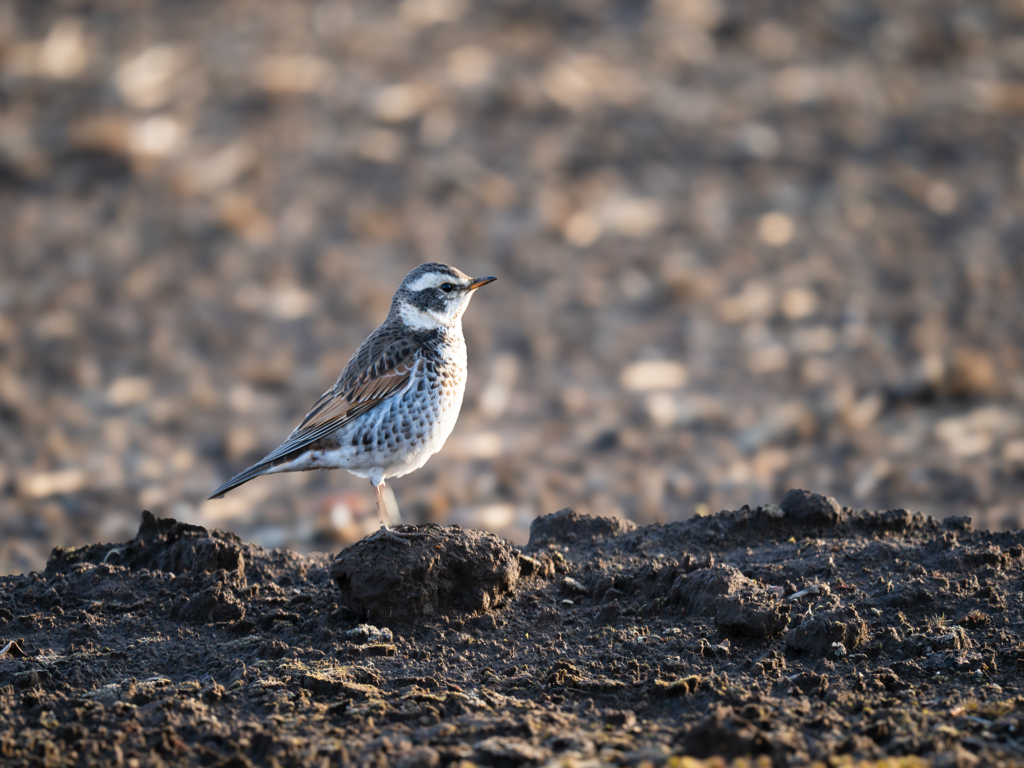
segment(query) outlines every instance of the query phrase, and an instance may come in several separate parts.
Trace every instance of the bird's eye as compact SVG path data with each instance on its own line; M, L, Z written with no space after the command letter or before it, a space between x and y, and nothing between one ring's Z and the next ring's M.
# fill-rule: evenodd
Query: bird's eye
M452 284L447 282L440 285L439 287L441 291L447 294L454 290L455 286Z

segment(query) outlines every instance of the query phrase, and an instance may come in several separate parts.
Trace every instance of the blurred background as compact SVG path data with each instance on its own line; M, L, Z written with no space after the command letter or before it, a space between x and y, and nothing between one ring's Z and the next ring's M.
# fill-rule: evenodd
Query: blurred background
M836 0L811 3L732 0L258 0L215 2L0 1L0 574L42 568L51 546L129 539L143 510L233 532L267 546L333 551L377 526L370 484L340 471L261 477L214 503L203 500L220 482L279 445L387 311L392 293L411 266L432 259L501 279L478 294L465 319L471 371L462 417L445 449L418 472L392 483L406 520L482 526L522 543L534 516L564 507L653 523L777 500L792 486L833 494L845 505L971 515L981 527L1017 528L1024 512L1024 371L1021 347L1024 291L1024 3Z

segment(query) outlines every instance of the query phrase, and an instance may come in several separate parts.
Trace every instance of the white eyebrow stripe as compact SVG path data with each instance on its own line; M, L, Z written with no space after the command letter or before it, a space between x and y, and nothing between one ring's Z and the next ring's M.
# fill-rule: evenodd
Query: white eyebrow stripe
M433 273L427 273L418 278L417 281L408 286L408 290L415 292L431 288L436 288L444 282L449 281L449 278Z

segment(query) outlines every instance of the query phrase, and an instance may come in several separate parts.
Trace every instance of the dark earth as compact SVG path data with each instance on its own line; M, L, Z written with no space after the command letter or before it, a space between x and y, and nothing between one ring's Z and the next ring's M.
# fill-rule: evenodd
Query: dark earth
M856 511L818 494L792 490L780 503L650 527L563 510L534 520L528 545L520 550L492 534L458 527L422 526L408 544L384 538L359 541L336 556L264 549L229 534L143 513L138 535L129 542L54 550L43 572L0 578L0 763L7 766L314 765L698 765L692 758L778 765L823 761L830 765L901 758L899 765L1021 764L1024 760L1021 736L1024 533L975 531L966 516L940 521L904 510Z

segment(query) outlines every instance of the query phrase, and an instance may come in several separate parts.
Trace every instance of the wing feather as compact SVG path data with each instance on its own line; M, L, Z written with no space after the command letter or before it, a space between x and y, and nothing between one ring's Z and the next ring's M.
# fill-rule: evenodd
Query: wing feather
M335 385L318 398L310 411L284 442L252 466L233 477L215 490L211 499L218 499L231 489L289 461L319 439L328 437L349 422L377 407L381 403L412 385L416 369L425 364L420 343L411 339L393 324L385 323L368 337L355 351Z
M334 386L321 396L303 420L281 445L258 462L222 485L210 498L215 498L280 464L289 456L332 434L347 423L372 409L409 386L417 366L422 364L421 347L406 338L396 338L387 326L380 326L360 347L349 361Z
M322 395L313 408L283 443L262 461L271 461L293 452L331 434L350 421L404 390L409 384L419 356L414 353L400 361L387 361L393 363L365 375L355 382L346 382L344 372L336 385Z

